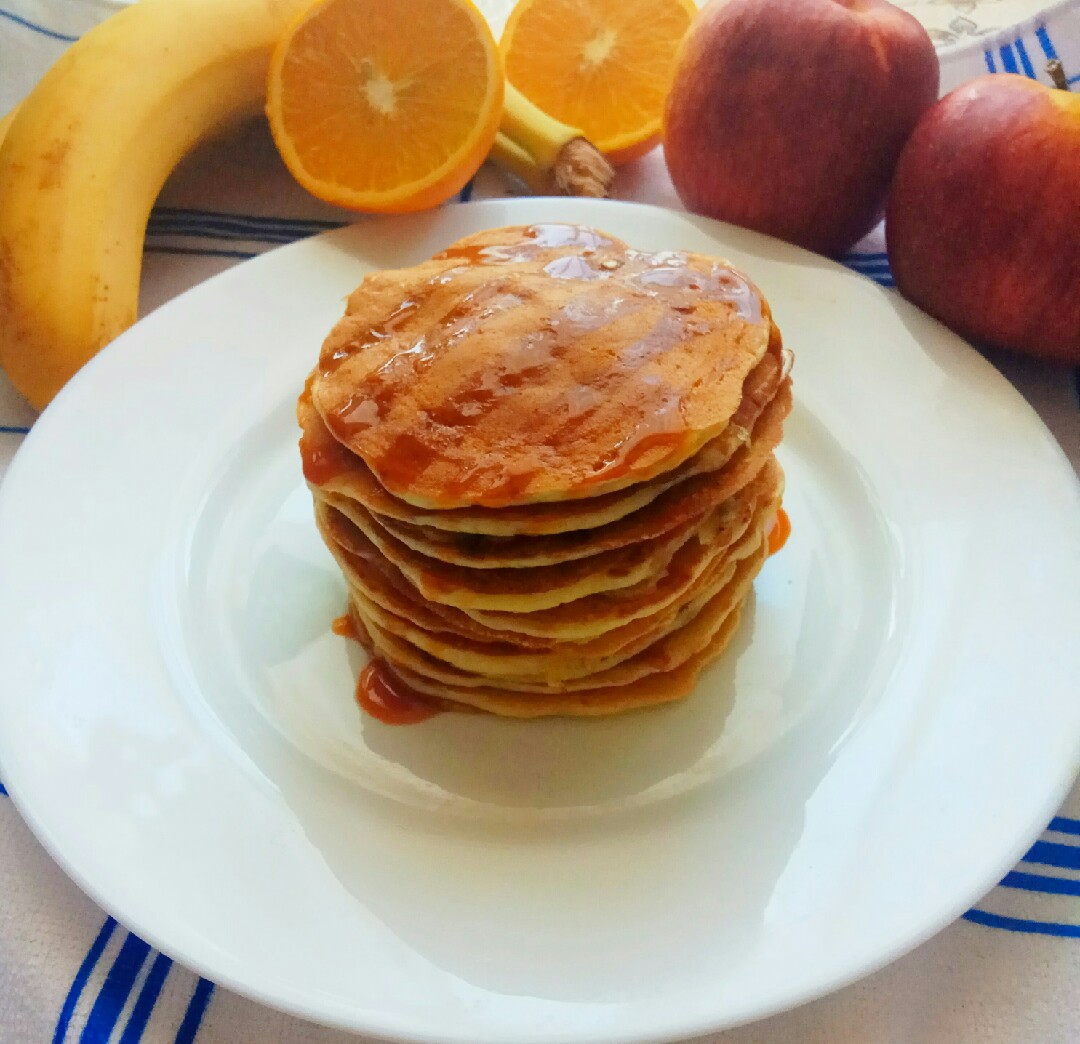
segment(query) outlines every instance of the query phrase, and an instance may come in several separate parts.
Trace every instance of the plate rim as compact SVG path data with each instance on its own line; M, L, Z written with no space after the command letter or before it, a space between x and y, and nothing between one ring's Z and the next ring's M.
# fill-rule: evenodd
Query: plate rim
M618 1040L636 1044L652 1044L713 1032L769 1017L830 993L879 970L941 931L1000 879L1017 862L1066 797L1080 767L1080 735L1073 744L1072 765L1062 767L1057 783L1040 803L1039 817L993 868L980 875L987 884L975 894L958 896L950 906L951 914L923 926L847 972L737 1015L734 1020L718 1015L696 1021L670 1020L645 1032L617 1035L580 1033L517 1037L521 1041L597 1044ZM311 1007L299 998L270 992L182 953L178 962L214 982L265 1005L323 1025L364 1033L390 1040L462 1042L476 1038L457 1035L436 1036L378 1020L364 1024ZM52 425L63 424L69 401L81 402L83 386L91 387L99 368L109 365L110 352L101 352L74 377L37 421L15 455L0 487L0 537L8 524L9 515L18 513L11 476L19 477ZM23 795L19 779L4 777L4 782L19 813L54 861L95 903L156 948L169 953L170 947L151 926L120 915L100 897L97 887L66 854L47 823ZM651 205L622 201L537 200L526 198L514 200L484 200L449 205L454 209L526 211L522 220L529 220L527 208L549 205L572 212L564 220L576 220L572 211L599 207L662 212L663 216L687 221L717 240L732 235L771 240L719 222ZM1075 473L1062 447L1027 400L990 361L942 325L935 323L953 351L963 352L1021 406L1028 420L1036 420L1040 438L1056 457L1057 466L1075 481ZM198 294L208 283L242 277L252 271L249 265L236 265L198 284L164 304L161 309L180 308L189 294ZM844 267L840 263L783 243L782 248L794 258L843 271L844 275L872 283L869 278ZM927 318L897 293L878 288L881 293L889 294L899 309ZM11 739L7 730L0 730L0 768ZM349 233L350 227L325 232L311 239L323 240ZM253 259L257 266L264 257L281 258L280 248ZM298 252L311 242L304 240L285 247ZM1080 483L1075 483L1075 503L1080 511ZM140 335L126 331L120 337L129 340ZM130 330L139 331L141 320Z

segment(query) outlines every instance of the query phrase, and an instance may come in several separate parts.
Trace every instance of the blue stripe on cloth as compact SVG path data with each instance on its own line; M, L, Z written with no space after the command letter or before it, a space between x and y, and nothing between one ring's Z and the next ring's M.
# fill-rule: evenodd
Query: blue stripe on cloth
M222 238L236 238L287 242L341 227L341 223L306 223L271 220L260 222L252 222L242 218L238 219L223 215L200 214L163 214L153 213L148 222L147 235L200 234Z
M8 796L8 792L5 786L0 782L0 795L4 796Z
M105 921L98 935L90 947L72 982L58 1018L53 1038L53 1044L63 1044L70 1022L87 981L103 952L118 923L110 915Z
M1052 894L1080 896L1080 881L1040 874L1033 874L1017 871L1012 871L1000 882L1000 886L1028 891Z
M962 915L965 920L983 926L1030 934L1039 934L1071 938L1080 938L1080 925L1035 921L1003 916L973 908Z
M996 73L997 70L991 50L984 50L984 59L989 73Z
M266 240L272 243L285 243L303 239L323 229L305 229L275 228L246 225L231 221L214 221L191 217L193 218L171 218L165 221L151 219L147 222L146 235L204 235L221 240Z
M205 249L148 245L144 247L145 252L163 254L184 255L204 257L217 257L244 260L258 256L257 252L231 250Z
M163 985L172 965L172 960L163 954L158 953L144 982L128 1021L119 1040L119 1044L136 1044L140 1040L147 1025Z
M192 1044L215 988L213 983L204 978L200 978L196 986L175 1039L175 1044Z
M1080 835L1080 820L1066 817L1054 817L1046 829L1052 831ZM1076 370L1078 399L1080 397L1080 370Z
M170 222L196 222L226 227L242 228L254 231L276 230L280 232L311 233L343 227L344 222L318 219L304 219L244 214L239 213L159 206L151 213L150 224L166 225Z
M1023 858L1024 862L1035 863L1069 869L1080 869L1080 846L1076 846L1051 842L1037 841Z
M858 274L862 274L876 283L886 288L893 288L896 284L889 267L887 263L878 262L873 264L865 265L857 264L848 260L844 265Z
M1058 55L1044 24L1036 29L1036 36L1047 59L1057 59Z
M0 434L28 434L30 430L29 426L7 425L0 425Z
M290 243L317 234L314 230L296 233L281 231L250 231L232 230L192 223L172 225L167 227L148 225L147 236L208 238L212 239L255 241L277 244Z
M129 932L102 985L79 1039L81 1044L107 1044L130 995L136 980L150 950L149 945L133 934Z
M1014 57L1011 45L1007 44L1000 47L999 50L1001 57L1003 69L1005 72L1017 74L1019 70L1015 57Z
M0 17L1 17L41 35L64 42L75 42L79 37L64 34L37 24L7 10L0 8Z
M459 194L459 202L467 202L471 199L474 189L474 179L470 179L462 189Z
M1020 59L1021 65L1026 76L1035 80L1036 76L1033 66L1022 39L1015 40L1015 47Z
M861 263L853 261L849 261L844 264L853 270L865 273L874 273L891 274L891 267L887 261Z

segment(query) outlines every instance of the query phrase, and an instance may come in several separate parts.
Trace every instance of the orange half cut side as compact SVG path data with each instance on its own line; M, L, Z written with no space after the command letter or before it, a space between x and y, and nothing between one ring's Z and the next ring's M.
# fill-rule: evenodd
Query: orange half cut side
M488 24L470 0L409 0L408 4L380 0L319 0L300 14L273 51L268 80L267 114L277 147L290 172L312 194L328 202L356 210L384 212L414 211L436 206L461 189L483 161L494 139L502 112L503 76L497 48Z

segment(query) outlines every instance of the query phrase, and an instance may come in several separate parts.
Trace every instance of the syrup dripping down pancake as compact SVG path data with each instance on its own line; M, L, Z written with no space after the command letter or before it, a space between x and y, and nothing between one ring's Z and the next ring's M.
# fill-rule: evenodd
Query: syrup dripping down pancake
M706 462L695 457L694 468L680 468L685 477L668 486L646 505L606 525L542 536L495 537L483 534L466 534L408 523L388 516L372 514L385 531L415 551L441 561L477 569L530 568L583 558L656 538L680 526L701 517L731 495L756 474L781 438L783 417L790 407L789 387L781 387L779 375L768 392L768 399L753 411L752 430L742 429L730 436L736 447L717 470L691 473ZM348 514L348 497L333 502Z
M695 254L637 252L607 234L567 225L538 225L479 233L412 269L372 273L349 298L346 315L326 340L310 387L313 404L335 439L364 462L384 489L411 504L440 509L472 505L503 507L600 495L646 481L679 465L726 428L742 400L744 380L767 351L774 327L762 294L726 263Z
M667 490L690 477L721 469L750 439L766 412L778 442L783 417L790 409L789 355L784 351L778 331L774 328L766 358L747 378L742 399L727 428L686 463L647 482L610 493L594 495L587 498L496 509L479 506L442 510L421 509L387 492L364 462L335 439L313 406L309 386L299 400L297 414L302 431L301 455L309 484L355 500L378 516L442 531L498 536L562 534L609 524L647 505ZM776 399L786 404L781 411L768 409Z

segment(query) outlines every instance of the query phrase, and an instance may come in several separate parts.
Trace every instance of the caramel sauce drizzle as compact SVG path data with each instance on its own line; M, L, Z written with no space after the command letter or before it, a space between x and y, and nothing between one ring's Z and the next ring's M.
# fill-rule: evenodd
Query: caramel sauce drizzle
M761 305L755 290L732 270L715 263L708 272L690 268L686 254L679 252L646 253L623 248L596 231L569 224L545 223L527 227L522 242L500 246L467 245L448 248L435 258L460 262L403 301L388 318L319 361L322 374L330 374L348 358L395 335L420 312L435 287L466 267L537 260L551 250L571 248L579 252L555 256L542 269L549 278L576 280L582 289L538 330L507 346L498 364L437 408L427 410L418 429L402 433L369 464L391 488L408 488L441 456L441 446L503 398L528 383L542 380L561 354L584 334L599 330L644 307L648 297L663 295L674 312L690 313L699 299L726 301L744 321L761 322ZM351 454L343 447L386 416L401 385L417 381L454 342L477 331L486 320L521 303L520 288L497 279L473 290L369 376L366 389L323 418L342 452L322 443L301 447L308 481L321 485L348 466ZM602 387L569 388L560 426L551 431L531 459L508 471L506 460L482 460L445 493L492 506L513 501L526 491L544 466L544 451L587 420L605 401ZM676 447L687 433L680 393L656 379L633 430L594 465L588 483L606 482L625 475L648 454ZM687 323L667 313L643 336L622 348L618 362L620 372L636 369L681 342L711 331L709 322ZM619 290L613 294L608 279L619 271Z
M429 719L444 710L430 699L415 691L396 675L385 661L376 657L363 668L357 680L356 699L359 706L368 714L385 724L398 725L415 724ZM334 619L331 628L334 634L359 642L359 635L355 623L348 613Z
M780 551L787 542L792 530L790 519L785 510L781 507L778 511L775 521L767 537L767 549L770 556Z
M384 724L393 725L417 724L441 713L442 709L410 687L395 674L384 660L376 657L364 667L359 676L356 691L357 702L364 711Z
M331 626L332 632L336 635L353 640L359 641L359 636L352 618L349 614L345 614L334 619Z

